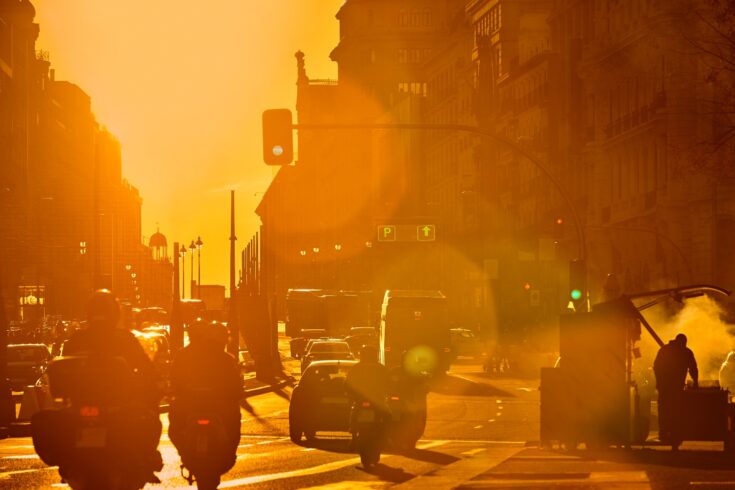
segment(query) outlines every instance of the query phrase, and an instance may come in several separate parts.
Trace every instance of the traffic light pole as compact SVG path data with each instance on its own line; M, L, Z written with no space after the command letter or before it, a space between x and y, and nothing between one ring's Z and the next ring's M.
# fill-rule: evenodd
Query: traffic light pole
M342 123L320 124L292 124L292 129L303 130L316 130L335 129L339 130L360 129L386 129L409 130L441 130L467 132L489 138L507 147L524 157L539 169L555 187L564 200L572 215L577 235L579 259L584 261L586 257L586 245L584 228L578 213L570 196L558 180L546 167L541 161L532 154L508 139L493 132L473 126L457 124L383 123Z

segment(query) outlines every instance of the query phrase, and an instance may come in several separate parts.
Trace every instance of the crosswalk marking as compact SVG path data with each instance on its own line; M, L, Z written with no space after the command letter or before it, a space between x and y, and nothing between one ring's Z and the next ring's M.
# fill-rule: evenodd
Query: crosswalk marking
M19 455L5 456L1 458L0 459L5 460L14 460L35 459L40 459L38 455L36 454L29 454L27 455Z
M313 475L332 471L360 463L360 457L355 457L303 469L263 475L259 475L221 482L219 488L232 488L283 479ZM446 444L448 441L443 440L422 444L417 446L418 449L428 449Z
M461 489L487 489L515 487L519 488L540 487L551 487L558 488L569 487L578 488L582 485L586 487L603 484L613 484L622 488L641 490L649 490L651 486L645 471L603 471L599 472L560 474L556 475L530 472L516 473L491 473L483 475L481 479L466 481L461 485Z
M487 450L487 448L478 448L470 450L461 453L461 455L468 456L472 456L476 454L478 454Z
M523 450L523 447L486 447L482 456L466 458L439 468L434 471L418 476L394 487L398 490L422 490L426 488L455 488L459 482L466 482L504 461Z

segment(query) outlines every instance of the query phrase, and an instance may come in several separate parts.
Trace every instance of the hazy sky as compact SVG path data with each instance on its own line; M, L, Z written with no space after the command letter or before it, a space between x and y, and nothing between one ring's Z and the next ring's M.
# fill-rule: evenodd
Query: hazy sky
M327 57L338 41L338 23L334 16L344 0L33 0L41 33L36 48L49 51L57 79L76 83L90 95L97 120L119 138L123 149L123 175L140 189L143 200L143 234L146 240L159 226L171 245L174 240L189 242L200 234L205 245L202 251L202 284L229 284L229 189L236 189L238 252L260 226L254 210L274 172L262 162L260 121L263 109L283 107L294 109L296 72L294 52L305 51L307 71L311 78L336 78L336 65Z

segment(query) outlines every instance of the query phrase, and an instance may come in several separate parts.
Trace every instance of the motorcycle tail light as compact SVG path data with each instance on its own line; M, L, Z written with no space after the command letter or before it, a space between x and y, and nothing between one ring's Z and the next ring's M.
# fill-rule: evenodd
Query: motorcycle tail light
M198 425L209 425L210 421L207 419L198 419L197 422Z
M80 416L85 417L98 417L100 413L99 408L100 407L92 406L84 406L80 408L79 412Z
M366 402L362 402L361 406L364 408L370 408L371 405L370 402L364 401Z

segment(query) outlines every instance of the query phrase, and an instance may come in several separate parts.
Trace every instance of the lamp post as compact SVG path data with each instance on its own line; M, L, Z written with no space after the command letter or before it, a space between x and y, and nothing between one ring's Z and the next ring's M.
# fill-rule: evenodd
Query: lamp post
M337 281L338 273L338 269L340 264L339 257L339 253L342 249L342 245L339 243L334 244L335 255L335 259L333 263L333 267L332 269L333 273L332 278L333 286L338 289L338 279Z
M194 259L194 251L196 248L196 246L193 240L192 240L189 246L189 247L191 254L190 268L191 274L191 281L193 284L193 275L194 269L193 271ZM190 286L190 298L194 299L193 298L193 288L191 284Z
M203 245L203 241L199 235L195 244L197 249L198 259L197 258L198 266L197 289L198 293L197 297L201 300L201 249Z
M312 270L312 274L315 275L315 283L316 287L322 287L321 280L321 264L319 261L319 257L318 255L320 251L320 247L313 247L312 252L314 253L314 257L313 261L315 265L314 270ZM316 273L313 271L316 270Z
M182 299L185 298L185 262L186 248L182 243L181 247L179 251L179 255L181 258L181 262L182 266L181 270L182 276L182 288L181 295Z

